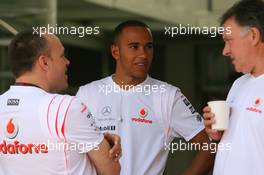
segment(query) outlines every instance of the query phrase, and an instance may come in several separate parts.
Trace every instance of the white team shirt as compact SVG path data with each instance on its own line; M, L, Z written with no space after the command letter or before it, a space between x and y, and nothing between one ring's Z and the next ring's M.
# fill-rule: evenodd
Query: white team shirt
M235 81L228 95L227 100L231 107L230 122L228 129L225 131L220 143L225 144L225 145L230 144L230 149L224 149L218 150L215 162L214 175L232 175L236 174L243 175L263 175L264 169L263 163L264 151L264 102L263 104L264 96L263 90L264 84L264 74L256 78L249 74L246 74L241 77Z
M201 116L195 110L188 100L183 95L178 88L161 81L149 77L142 83L127 91L123 90L114 82L111 76L97 81L95 81L79 88L77 95L88 106L95 118L96 124L102 132L111 132L121 135L122 152L122 156L120 160L121 166L121 175L162 175L164 170L169 151L168 149L165 149L165 143L168 144L172 141L174 137L183 137L188 141L192 138L204 128Z
M98 149L97 145L104 139L101 133L96 129L93 118L85 105L80 102L77 98L66 95L51 94L46 92L39 88L31 86L11 86L7 92L0 96L0 175L16 175L20 174L25 175L96 175L95 167L90 162L86 153L93 149Z

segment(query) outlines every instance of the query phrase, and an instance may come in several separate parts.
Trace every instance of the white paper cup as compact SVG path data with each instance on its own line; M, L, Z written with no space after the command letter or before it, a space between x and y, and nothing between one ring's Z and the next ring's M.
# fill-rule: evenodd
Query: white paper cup
M220 101L212 101L208 102L208 106L211 108L211 112L215 114L215 122L216 123L212 124L212 129L217 130L226 130L228 128L229 122L229 118L230 108L226 101L222 101L222 100Z

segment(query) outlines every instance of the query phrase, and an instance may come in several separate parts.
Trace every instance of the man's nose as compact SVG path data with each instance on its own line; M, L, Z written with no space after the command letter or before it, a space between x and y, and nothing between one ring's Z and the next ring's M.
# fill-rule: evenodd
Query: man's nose
M225 56L230 56L230 48L226 43L223 49L222 54Z
M70 65L70 62L68 58L65 58L66 64L67 66Z
M144 58L148 57L147 56L147 51L145 47L140 47L139 52L139 57Z

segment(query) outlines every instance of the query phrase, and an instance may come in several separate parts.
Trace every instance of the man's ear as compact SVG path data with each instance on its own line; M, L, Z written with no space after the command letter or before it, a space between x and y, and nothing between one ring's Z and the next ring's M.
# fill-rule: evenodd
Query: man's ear
M120 56L119 47L117 45L113 44L111 46L111 53L113 57L116 61L119 60Z
M255 27L251 27L250 30L251 37L250 35L252 43L254 45L258 44L261 40L261 35L259 29Z
M47 71L49 68L49 64L50 66L49 62L49 58L48 57L44 55L40 55L37 60L37 63L42 70Z

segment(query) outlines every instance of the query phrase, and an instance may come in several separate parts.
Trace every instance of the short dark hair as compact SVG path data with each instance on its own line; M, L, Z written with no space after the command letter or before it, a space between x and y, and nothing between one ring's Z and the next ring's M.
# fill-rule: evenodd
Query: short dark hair
M10 66L12 71L16 78L20 76L24 73L28 71L32 70L33 67L37 58L42 54L44 54L48 53L48 43L44 36L41 36L33 34L33 30L24 30L26 31L19 32L12 40L8 47L8 58L10 62Z
M255 27L259 30L261 35L262 41L264 41L264 2L261 0L244 0L236 3L229 9L224 13L220 19L220 22L222 26L229 18L233 17L240 26L244 26Z
M129 20L122 22L114 29L112 37L112 44L115 44L123 30L128 27L141 27L148 28L149 30L149 26L143 22L135 20Z

